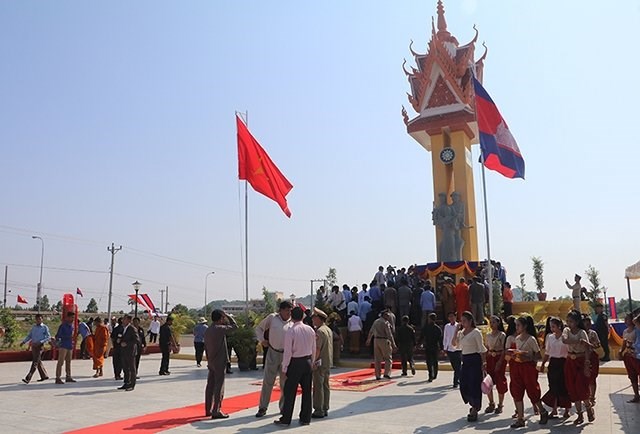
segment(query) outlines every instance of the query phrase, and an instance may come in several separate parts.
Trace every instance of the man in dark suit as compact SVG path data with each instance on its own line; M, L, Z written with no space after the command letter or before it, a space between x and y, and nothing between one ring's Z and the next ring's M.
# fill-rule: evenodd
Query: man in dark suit
M208 365L208 375L205 393L205 415L209 416L213 419L227 419L229 416L221 411L221 404L223 399L225 374L229 360L227 349L227 334L236 329L237 325L233 317L221 310L217 309L212 312L211 317L213 325L206 330L204 339L205 349Z
M123 328L122 323L123 321L121 317L117 322L117 325L113 329L111 334L112 346L112 360L115 380L122 380L121 348L121 343Z
M120 354L121 362L124 373L124 385L118 389L129 391L134 390L136 383L136 355L139 343L139 338L137 330L131 323L132 320L130 315L125 315L122 324L123 328L121 341L120 344Z
M137 349L135 360L136 372L136 379L140 378L137 374L139 371L139 366L141 355L146 347L147 346L146 339L146 335L144 330L140 324L140 320L138 317L134 317L132 322L137 331L139 339Z

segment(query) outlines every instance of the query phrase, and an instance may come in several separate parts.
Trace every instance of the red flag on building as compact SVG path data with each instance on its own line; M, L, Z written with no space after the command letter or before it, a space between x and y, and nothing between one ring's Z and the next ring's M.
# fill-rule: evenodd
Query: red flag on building
M80 288L77 288L76 293L78 295L82 297L83 297L83 294Z
M20 295L17 295L17 302L23 304L28 304L28 302L25 298Z
M291 213L287 205L286 196L293 187L292 185L280 171L270 158L266 152L252 135L240 117L236 114L237 128L239 171L239 179L248 181L254 190L275 201L287 216L291 218Z

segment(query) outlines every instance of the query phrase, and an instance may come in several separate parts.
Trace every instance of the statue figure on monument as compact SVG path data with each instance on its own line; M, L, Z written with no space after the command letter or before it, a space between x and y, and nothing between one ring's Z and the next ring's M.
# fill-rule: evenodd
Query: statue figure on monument
M465 221L465 207L464 203L461 199L460 193L454 191L451 195L452 201L451 209L453 210L454 218L454 227L455 249L455 256L459 259L455 259L458 261L462 260L462 253L465 242L462 236L462 229L466 228Z
M460 256L456 256L456 237L455 232L456 218L453 207L447 203L447 193L439 193L440 204L436 206L435 203L432 213L433 224L442 231L442 238L437 248L438 262L452 262L460 260Z

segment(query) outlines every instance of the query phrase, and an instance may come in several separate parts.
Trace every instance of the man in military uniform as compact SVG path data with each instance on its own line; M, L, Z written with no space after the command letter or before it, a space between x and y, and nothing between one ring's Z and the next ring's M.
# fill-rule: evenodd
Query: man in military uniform
M374 349L374 357L375 375L377 380L381 380L381 363L383 359L385 363L384 374L384 379L391 379L392 351L397 348L391 329L389 311L383 310L379 318L375 320L369 332L366 344L370 346L373 339Z
M318 308L314 308L312 317L313 321L313 325L316 332L316 359L313 366L313 409L312 418L323 418L328 416L329 403L330 399L330 390L329 383L330 369L333 358L333 332L325 323L327 319L327 314Z

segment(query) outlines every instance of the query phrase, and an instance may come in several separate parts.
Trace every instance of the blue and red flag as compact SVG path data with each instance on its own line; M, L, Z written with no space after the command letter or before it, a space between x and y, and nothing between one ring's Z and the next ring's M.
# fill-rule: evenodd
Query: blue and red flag
M525 172L525 163L517 143L492 99L480 83L474 78L474 86L476 98L476 112L481 150L485 167L498 172L508 178L524 178Z
M83 297L83 294L80 288L77 288L76 293L78 295L82 297Z

